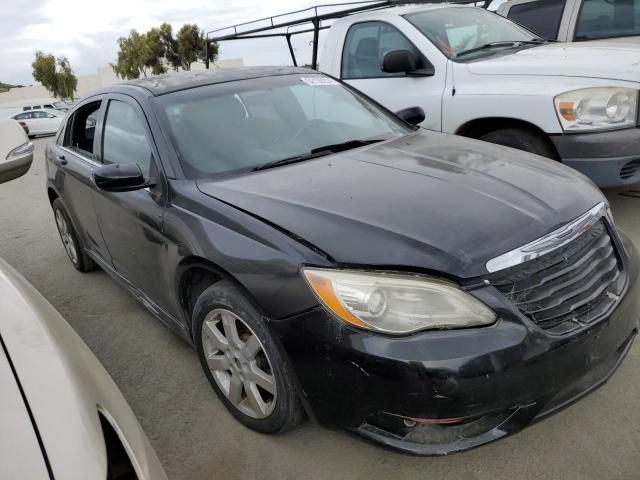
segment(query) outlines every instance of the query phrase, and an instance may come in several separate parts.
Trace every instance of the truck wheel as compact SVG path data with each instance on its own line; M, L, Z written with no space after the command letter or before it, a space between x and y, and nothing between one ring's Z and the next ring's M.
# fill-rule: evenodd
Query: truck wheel
M217 395L233 416L245 426L262 433L281 433L294 427L303 419L303 410L299 400L292 372L278 345L265 324L264 319L238 289L227 281L220 281L204 291L197 300L193 313L194 339L200 361L206 376Z
M506 128L493 131L483 135L478 139L488 142L514 148L546 157L552 159L557 159L557 155L552 145L548 139L538 133L529 130L517 128Z

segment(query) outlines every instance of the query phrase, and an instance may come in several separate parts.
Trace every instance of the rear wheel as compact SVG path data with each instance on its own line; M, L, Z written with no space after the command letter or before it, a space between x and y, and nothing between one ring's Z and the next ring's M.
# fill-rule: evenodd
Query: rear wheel
M92 259L86 254L82 246L65 209L60 199L55 199L52 206L59 234L68 257L76 270L83 272L94 270L96 266Z
M479 138L481 140L525 151L553 159L557 159L557 155L550 141L544 136L534 131L518 128L505 128L486 133Z
M264 433L279 433L295 427L302 420L303 412L298 399L293 376L277 344L264 323L263 318L238 290L230 282L221 281L204 291L196 302L193 313L195 342L202 367L210 383L218 396L235 418L249 428Z

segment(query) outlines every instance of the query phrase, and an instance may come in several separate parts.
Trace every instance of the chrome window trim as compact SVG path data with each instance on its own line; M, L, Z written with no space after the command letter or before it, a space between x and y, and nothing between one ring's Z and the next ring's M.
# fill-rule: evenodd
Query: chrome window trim
M550 233L523 246L501 255L490 260L486 263L487 270L492 273L515 266L549 253L566 245L581 235L588 230L602 218L607 217L612 224L612 220L609 216L609 211L607 203L601 202L587 212L568 224Z
M60 149L75 156L88 163L96 167L100 167L104 165L94 160L87 157L81 153L77 150L73 150L67 147L61 146L59 146Z

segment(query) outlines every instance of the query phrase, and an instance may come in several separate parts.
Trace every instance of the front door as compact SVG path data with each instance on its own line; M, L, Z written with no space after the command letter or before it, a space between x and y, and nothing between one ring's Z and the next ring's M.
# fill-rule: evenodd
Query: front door
M425 110L426 118L421 127L441 131L441 104L447 69L432 61L441 59L439 55L427 60L424 51L414 46L424 42L419 33L415 33L415 42L390 23L379 21L368 21L351 25L346 35L341 65L341 78L389 109L394 112L411 107L420 106ZM385 73L381 68L382 58L386 52L399 49L407 49L413 51L424 65L432 64L435 71L434 76L409 76L405 74Z
M109 97L102 125L100 162L104 164L138 164L151 185L147 188L126 192L108 192L98 189L94 190L94 201L96 216L113 265L117 272L163 309L167 308L164 268L167 245L162 229L165 196L163 176L156 161L157 155L146 119L139 105L129 96L115 94Z

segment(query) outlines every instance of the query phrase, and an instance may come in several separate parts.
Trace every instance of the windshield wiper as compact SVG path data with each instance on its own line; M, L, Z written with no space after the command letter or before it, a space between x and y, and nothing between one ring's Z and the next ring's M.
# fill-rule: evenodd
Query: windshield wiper
M323 152L318 152L295 156L286 158L279 160L267 162L257 166L251 169L251 171L257 171L264 170L284 165L286 165L303 161L331 154L334 152L326 151L321 151Z
M330 153L335 153L347 150L380 142L385 141L382 139L377 139L363 140L357 139L355 140L351 140L344 142L333 144L323 146L312 149L310 153L316 153L326 151Z
M460 52L455 55L456 58L472 53L478 52L484 50L488 50L493 48L506 47L517 47L521 45L539 45L544 44L550 41L545 39L540 38L536 38L531 40L524 40L502 41L491 42L478 47L476 47Z
M269 162L259 165L253 168L252 171L258 171L272 168L284 165L295 163L336 153L358 147L368 145L379 142L384 141L383 139L375 139L371 140L351 140L350 141L313 148L309 153Z

